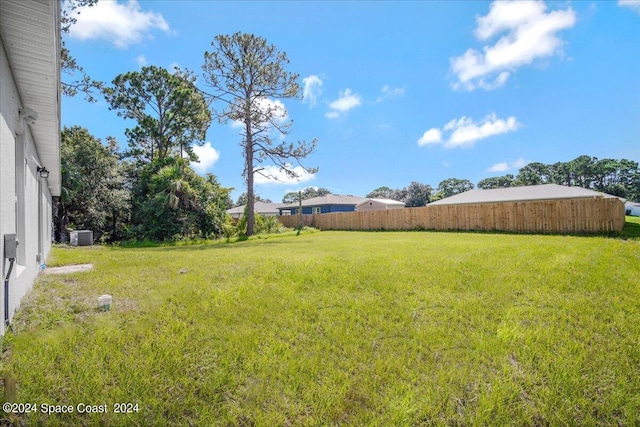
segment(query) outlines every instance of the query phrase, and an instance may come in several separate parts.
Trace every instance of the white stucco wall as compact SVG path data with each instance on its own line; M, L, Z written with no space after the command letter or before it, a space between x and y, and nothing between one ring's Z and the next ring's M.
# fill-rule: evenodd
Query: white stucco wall
M405 208L403 204L395 205L386 204L374 199L370 199L365 202L358 205L356 210L360 212L365 211L377 211L382 210L401 209Z
M9 284L9 314L11 319L19 306L21 298L30 290L40 269L38 260L40 252L45 258L48 254L51 244L51 196L46 180L40 179L37 169L40 162L29 125L19 126L19 111L22 106L19 91L15 83L3 45L0 44L0 252L2 256L2 286L0 286L0 334L4 334L4 280L9 268L9 262L4 256L4 234L18 234L19 241L18 262L14 265ZM16 182L21 186L22 190L16 191ZM16 160L16 154L22 154L21 159ZM16 148L22 141L23 149ZM18 170L21 174L16 176Z

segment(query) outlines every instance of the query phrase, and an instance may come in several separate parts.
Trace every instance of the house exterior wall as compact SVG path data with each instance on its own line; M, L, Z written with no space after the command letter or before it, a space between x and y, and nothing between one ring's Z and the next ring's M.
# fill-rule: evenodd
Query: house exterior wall
M51 244L51 225L52 199L46 180L40 178L37 169L40 162L29 124L20 123L19 111L23 106L4 47L4 43L0 43L0 227L0 252L2 256L2 279L8 274L10 262L5 258L4 238L5 234L17 234L19 242L17 261L14 265L9 281L9 317L12 318L20 303L21 298L30 290L40 269L40 263L48 255ZM4 334L4 303L5 299L4 286L0 286L0 334Z
M323 206L302 206L302 215L309 215L313 214L313 210L316 208L320 208L320 213L322 214L326 213L341 212L352 212L356 210L356 206L332 205L327 205ZM296 210L291 210L291 214L293 215L297 214L297 207Z
M313 214L314 209L320 208L320 214L339 212L351 212L355 211L355 205L323 205L321 206L303 206L302 211L303 215L307 215ZM297 215L297 208L288 208L284 209L280 209L281 214L286 215Z
M334 206L329 206L329 209L327 213L342 212L354 212L355 210L355 205L332 205Z
M640 203L636 203L626 202L625 207L626 215L633 216L640 216Z
M374 211L383 210L400 209L404 209L404 204L392 205L384 203L374 200L369 201L358 205L356 210L361 212L364 211Z

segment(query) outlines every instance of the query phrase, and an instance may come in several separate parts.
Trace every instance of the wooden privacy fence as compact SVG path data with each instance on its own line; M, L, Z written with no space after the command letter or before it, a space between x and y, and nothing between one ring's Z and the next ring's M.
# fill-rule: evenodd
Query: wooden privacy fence
M326 230L412 230L416 229L435 230L468 230L503 231L529 233L589 233L620 232L624 226L625 220L624 204L618 198L586 198L580 199L487 203L448 205L439 205L391 210L307 215L302 216L303 224ZM300 223L300 215L277 216L283 225L296 228Z

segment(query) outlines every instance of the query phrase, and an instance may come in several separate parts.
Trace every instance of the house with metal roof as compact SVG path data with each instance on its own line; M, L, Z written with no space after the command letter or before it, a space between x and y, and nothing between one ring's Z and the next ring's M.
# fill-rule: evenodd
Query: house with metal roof
M275 216L279 214L279 207L284 205L281 203L267 203L259 201L255 201L254 204L254 212L258 214L262 215L266 217ZM227 214L234 218L241 218L244 214L245 209L247 205L242 205L226 210Z
M511 187L485 190L476 189L472 190L430 203L428 206L483 203L510 202L518 202L542 200L578 199L585 198L618 198L615 196L579 187L571 187L554 184L515 187Z
M365 211L377 211L381 210L402 209L405 207L405 203L400 201L389 199L383 199L371 198L367 199L356 206L356 211L362 212Z
M356 206L366 200L365 198L351 195L341 195L330 194L313 198L302 201L302 214L321 214L339 212L352 212L356 210ZM284 204L278 208L280 215L292 215L299 214L300 204L298 203Z
M19 306L21 299L31 288L50 250L52 230L52 198L61 195L60 138L60 1L0 0L0 189L0 251L3 255L2 276L6 279L4 288L0 287L0 308L3 320L0 324L0 334L4 334L6 326Z

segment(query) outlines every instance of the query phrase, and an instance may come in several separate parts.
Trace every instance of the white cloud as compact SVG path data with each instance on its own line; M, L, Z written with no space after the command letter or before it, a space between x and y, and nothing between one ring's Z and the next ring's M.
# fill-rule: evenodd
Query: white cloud
M143 67L147 65L147 60L145 56L143 55L139 55L136 59L137 62L139 67Z
M448 141L444 144L446 148L452 148L460 146L471 146L478 140L486 138L490 136L496 135L516 130L520 125L514 116L505 119L498 119L494 113L484 118L482 123L478 124L474 123L472 119L464 117L457 120L453 120L446 124L443 129L446 131L452 131Z
M377 104L387 100L395 99L404 96L405 90L404 88L393 88L388 85L384 85L381 90L380 96L376 99L375 103Z
M403 88L391 88L390 86L386 85L381 89L382 94L388 97L392 98L399 97L404 95L405 89Z
M446 148L467 147L472 147L479 140L492 136L517 130L521 125L514 116L509 117L506 119L498 119L494 112L484 118L482 122L476 123L470 118L464 116L459 119L454 119L447 123L442 129L432 128L425 132L418 142L419 146L440 144ZM448 139L442 139L442 133L448 133Z
M315 179L315 174L308 173L301 166L293 167L292 169L291 165L287 165L287 167L298 175L298 178L293 178L287 175L280 167L272 165L266 165L259 172L254 174L254 183L257 184L288 184L287 185L309 181Z
M137 43L150 36L151 29L159 29L171 35L170 27L161 14L142 10L137 0L129 0L128 3L119 3L115 1L99 1L94 6L81 8L73 12L72 16L78 18L77 22L70 27L70 36L81 40L102 39L113 43L117 48L126 49L129 45Z
M310 76L303 78L303 103L308 103L310 107L315 106L318 96L322 93L321 87L324 82L316 75L310 75Z
M336 118L352 109L357 107L362 104L361 98L358 94L352 93L351 89L347 88L339 93L339 98L329 104L330 111L329 111L324 115L328 118Z
M301 191L306 191L304 190L311 189L317 190L320 188L317 186L308 186L304 187L302 186L299 186L291 188L292 187L290 187L285 190L284 191L285 194L292 193L294 192L297 193Z
M208 172L215 164L219 159L220 155L219 151L212 147L211 142L207 142L201 146L194 146L193 149L194 153L198 156L199 162L190 162L191 167L197 172L202 174Z
M499 163L495 164L486 170L489 172L503 172L509 170L509 168L508 163L504 162Z
M557 10L546 13L547 7L543 1L511 1L495 1L491 4L489 13L485 16L477 17L476 37L481 41L487 41L500 33L507 32L494 45L484 45L481 52L475 49L469 49L462 55L451 59L451 70L458 80L451 85L456 89L465 89L470 91L479 88L490 90L504 85L512 73L522 66L531 64L534 60L562 53L563 41L555 34L559 31L573 27L576 22L576 14L570 7L566 10Z
M519 169L521 168L530 162L521 157L514 161L510 162L502 162L495 164L486 170L488 172L505 172L511 170Z
M640 14L640 0L619 0L618 2L618 6L631 8L633 10L637 13Z
M442 140L442 133L438 128L433 128L426 131L423 135L418 141L418 145L421 146L432 144L439 144Z

